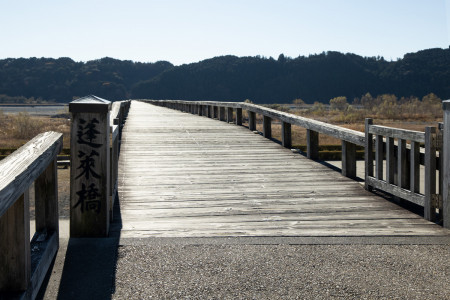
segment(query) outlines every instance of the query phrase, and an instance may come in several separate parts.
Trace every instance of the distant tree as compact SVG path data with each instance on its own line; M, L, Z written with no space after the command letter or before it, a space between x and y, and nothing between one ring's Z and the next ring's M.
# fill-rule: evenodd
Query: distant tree
M347 102L347 98L344 96L339 96L341 97L337 97L330 99L329 104L330 102L330 108L336 110L342 111L346 110L349 104Z
M301 99L299 98L295 99L291 102L294 104L298 106L303 105L306 103Z

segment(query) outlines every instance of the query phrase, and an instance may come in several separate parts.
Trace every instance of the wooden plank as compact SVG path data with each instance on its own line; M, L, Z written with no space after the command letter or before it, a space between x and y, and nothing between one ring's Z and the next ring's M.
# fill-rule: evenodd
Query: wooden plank
M415 141L420 143L424 143L425 141L425 136L424 132L415 131L389 127L376 125L372 125L369 129L369 133L377 135L381 135L383 136L412 141Z
M55 132L46 132L38 135L7 157L0 161L0 216L2 216L8 209L30 186L55 158L62 148L62 134Z
M387 192L393 195L409 201L421 206L424 206L425 197L423 195L414 193L406 189L404 189L396 185L391 184L387 183L384 181L377 180L377 179L373 177L369 177L368 180L370 185L376 188Z
M29 194L27 190L0 218L0 264L1 268L0 277L0 291L22 291L27 289L30 280L31 272L30 235L29 206Z

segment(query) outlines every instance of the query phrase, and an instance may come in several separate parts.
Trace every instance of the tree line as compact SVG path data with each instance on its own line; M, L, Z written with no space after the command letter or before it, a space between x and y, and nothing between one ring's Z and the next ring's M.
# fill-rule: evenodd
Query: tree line
M85 62L76 62L69 58L53 59L49 58L7 59L0 60L0 102L28 99L47 101L68 102L77 97L92 94L111 100L134 98L227 101L243 101L248 98L255 103L290 103L295 99L302 99L307 103L321 102L326 103L334 97L341 96L352 100L368 93L372 95L394 94L401 98L414 96L420 98L432 93L443 99L450 98L450 49L434 48L407 54L397 61L388 61L381 57L363 57L355 54L330 51L312 55L293 58L287 57L282 54L276 59L258 56L252 57L220 56L194 63L175 66L169 62L143 63L106 58Z

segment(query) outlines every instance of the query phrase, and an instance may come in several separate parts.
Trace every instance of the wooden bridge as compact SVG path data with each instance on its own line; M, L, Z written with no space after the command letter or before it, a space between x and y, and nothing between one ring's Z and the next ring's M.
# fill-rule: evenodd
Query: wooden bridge
M442 130L428 128L425 133L402 130L373 125L371 120L366 120L366 133L359 132L245 103L170 101L131 101L115 102L112 106L108 101L92 96L71 103L72 121L71 162L71 210L70 229L71 239L83 237L106 237L117 228L121 243L142 238L186 238L248 237L317 238L338 239L342 243L353 243L354 238L368 238L374 241L418 241L450 243L450 207L447 195L450 181L450 154L448 121L446 106ZM58 247L57 204L56 175L56 155L61 149L61 135L49 132L36 138L0 165L0 267L13 273L0 272L0 288L9 291L27 291L22 295L32 298L36 295ZM317 161L319 134L327 134L342 140L342 174ZM29 233L27 195L29 186L36 180L37 186L36 232L30 244L28 240ZM307 128L307 154L303 155L291 150L291 124ZM386 193L423 207L423 217L381 197L378 192ZM366 147L364 185L356 180L356 145ZM277 144L272 137L272 121L277 119L281 122L282 140ZM262 132L256 131L257 113L262 116ZM248 126L243 126L243 110L248 112ZM18 215L22 218L11 227L13 215ZM419 170L422 164L425 168L425 177L421 179ZM425 191L419 189L420 181L425 181ZM117 224L110 227L112 220ZM442 222L444 227L435 223Z
M310 160L243 127L141 102L133 102L123 132L119 170L119 195L123 226L122 237L181 236L362 236L447 235L447 231L396 205L365 190L362 185L314 161Z

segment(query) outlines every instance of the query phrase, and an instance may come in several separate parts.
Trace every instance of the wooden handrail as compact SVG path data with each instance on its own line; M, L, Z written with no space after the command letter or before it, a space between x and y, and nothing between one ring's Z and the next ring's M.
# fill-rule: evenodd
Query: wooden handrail
M58 153L62 150L62 134L55 132L46 132L40 134L28 142L23 146L4 159L0 161L0 218L31 185L38 177L56 157Z
M57 154L62 150L62 134L55 132L46 132L37 136L0 162L0 265L1 269L0 276L0 298L4 299L2 293L7 292L10 297L31 299L35 298L56 254L59 244L57 172ZM36 231L30 243L29 190L30 186L35 181L35 215Z

